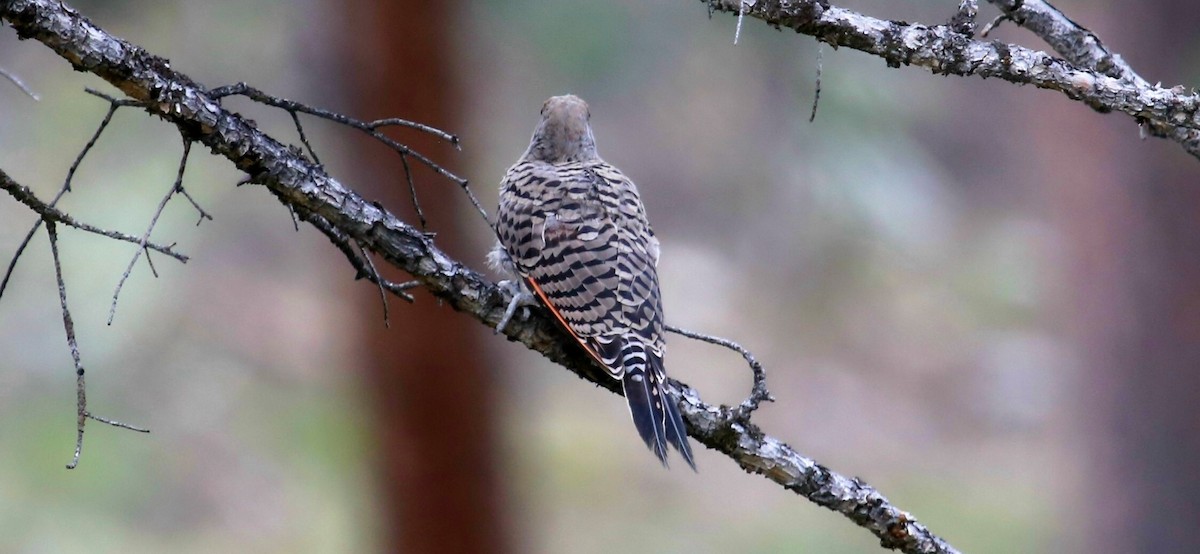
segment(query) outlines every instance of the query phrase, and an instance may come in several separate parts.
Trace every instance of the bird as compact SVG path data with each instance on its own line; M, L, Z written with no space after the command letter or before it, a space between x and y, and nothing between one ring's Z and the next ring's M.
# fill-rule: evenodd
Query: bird
M644 442L665 467L668 463L668 445L673 446L692 469L697 469L675 395L666 386L665 355L665 328L657 268L661 246L648 221L646 211L634 182L598 155L587 102L570 94L546 99L527 150L507 171L500 185L498 214L495 225L498 243L488 256L489 265L511 278L502 283L515 293L496 329L502 331L519 306L544 305L564 329L611 378L620 380L633 422Z

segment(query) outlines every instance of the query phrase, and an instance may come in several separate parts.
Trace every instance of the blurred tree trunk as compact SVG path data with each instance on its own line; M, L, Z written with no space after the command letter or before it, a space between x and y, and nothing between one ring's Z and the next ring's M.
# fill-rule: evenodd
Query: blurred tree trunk
M356 283L355 296L360 306L365 377L374 401L378 478L383 503L384 551L421 552L503 552L507 550L503 503L497 467L496 415L492 376L482 360L480 327L419 290L414 306L391 300L391 329L384 328L378 291L370 284ZM356 105L349 111L363 118L402 117L452 131L459 127L460 102L453 69L452 19L456 2L416 0L355 0L343 5L351 15L344 30L349 91ZM461 257L465 243L459 215L468 204L458 187L413 162L419 198L439 246ZM357 170L365 174L363 195L382 203L416 225L400 161L395 154L363 140L352 147ZM400 130L391 134L411 147L454 168L457 153L444 142L411 130Z
M1050 545L1051 550L1096 553L1200 553L1200 400L1200 164L1176 147L1159 139L1140 140L1126 118L1100 116L1066 99L968 83L955 128L929 131L945 158L971 178L968 190L980 204L1030 201L1032 210L1061 228L1067 243L1047 245L1047 251L1064 256L1053 265L1064 268L1066 290L1056 297L1062 321L1079 354L1072 418L1061 439L1075 471L1062 477L1060 491L1083 491L1078 504L1068 498L1051 507L1073 531L1054 530L1061 543ZM1136 13L1121 13L1122 3L1065 2L1057 5L1082 24L1093 29L1151 82L1187 83L1194 78L1183 64L1194 61L1197 47L1179 39L1194 36L1200 13L1186 0L1139 4ZM979 171L980 165L1008 162L1003 171ZM1008 37L1027 38L1028 31L1007 27ZM998 147L994 137L1023 137Z
M1090 476L1085 551L1098 553L1152 552L1158 554L1200 552L1200 409L1200 235L1200 169L1192 158L1156 139L1139 144L1125 137L1117 152L1099 146L1087 147L1090 137L1067 164L1074 166L1101 165L1109 176L1095 181L1077 179L1063 201L1075 203L1067 224L1076 254L1072 282L1078 286L1075 315L1083 354L1083 397L1092 467L1083 468ZM1182 62L1194 59L1195 45L1180 44L1180 38L1194 36L1200 17L1191 0L1162 0L1137 6L1140 16L1113 27L1126 35L1106 39L1150 81L1189 82Z

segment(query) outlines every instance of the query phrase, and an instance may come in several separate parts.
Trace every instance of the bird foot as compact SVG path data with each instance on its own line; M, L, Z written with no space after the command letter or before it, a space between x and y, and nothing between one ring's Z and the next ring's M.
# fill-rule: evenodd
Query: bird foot
M518 282L509 280L504 280L497 284L501 288L510 293L512 297L502 318L495 328L495 333L499 334L503 332L505 328L516 312L517 308L522 308L522 317L529 317L528 307L535 304L535 297L531 294L525 291L524 287Z

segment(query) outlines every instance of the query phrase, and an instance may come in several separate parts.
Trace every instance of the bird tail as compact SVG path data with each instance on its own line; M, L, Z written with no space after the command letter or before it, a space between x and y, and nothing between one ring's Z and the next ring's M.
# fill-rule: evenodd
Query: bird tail
M624 393L635 425L643 440L666 467L668 444L673 445L692 469L696 467L676 399L665 386L666 374L660 357L646 351L644 346L632 341L625 348L625 368L622 380Z

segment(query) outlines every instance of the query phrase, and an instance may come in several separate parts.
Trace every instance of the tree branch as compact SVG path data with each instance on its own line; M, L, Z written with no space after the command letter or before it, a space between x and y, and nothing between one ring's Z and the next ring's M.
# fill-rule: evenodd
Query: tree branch
M249 175L247 182L263 185L299 217L323 230L336 242L353 243L380 256L385 261L411 274L422 286L454 308L494 328L509 304L510 294L438 249L427 235L345 187L297 150L259 131L250 121L224 108L211 92L139 47L112 36L58 0L6 0L0 3L0 19L10 24L21 38L34 38L70 62L75 69L99 75L133 99L131 103L177 126L184 140L200 142ZM695 440L730 457L746 471L760 474L819 505L838 512L876 535L883 546L915 554L957 551L861 480L842 476L801 455L785 443L767 435L743 415L749 410L705 404L694 389L672 380L681 398L681 411ZM600 375L588 357L567 337L544 309L516 315L504 331L506 335L603 388L619 393L619 383ZM760 4L746 13L761 18Z
M989 0L1003 10L1006 17L1028 26L1067 59L1013 44L977 40L949 25L926 25L884 20L836 7L825 0L703 0L710 10L758 18L775 27L792 29L837 47L844 46L883 58L889 67L914 65L930 69L935 74L988 77L1058 91L1103 113L1118 111L1134 117L1139 124L1146 123L1152 134L1177 141L1191 155L1200 159L1200 95L1179 85L1168 89L1147 83L1128 68L1120 57L1108 52L1095 35L1076 25L1043 0ZM951 22L963 29L958 16Z
M196 225L205 218L212 219L211 215L205 211L188 195L183 187L182 182L192 144L184 137L183 146L183 151L179 165L176 179L171 188L161 200L151 218L146 230L137 242L138 247L114 290L107 323L111 325L114 319L120 293L131 274L138 260L143 252L147 252L147 262L150 260L147 248L149 243L149 238L171 198L180 193L184 194L200 214L200 218ZM151 263L150 268L157 278L157 273Z
M1148 84L1129 67L1120 56L1109 51L1095 34L1083 28L1052 6L1042 0L988 0L1001 10L1004 18L1032 31L1069 62L1083 68L1093 69L1111 77Z
M1045 41L1057 53L1075 65L1097 71L1114 78L1131 83L1138 87L1148 88L1152 86L1126 63L1122 57L1105 47L1098 36L1079 25L1044 0L988 0L1002 11L1001 17L1029 30ZM1200 143L1200 131L1154 119L1139 120L1151 135L1178 141L1190 153L1196 155L1195 149ZM1172 92L1184 90L1179 86L1171 88Z
M66 465L67 470L77 468L81 456L86 422L91 419L113 426L148 434L150 430L93 415L87 408L85 373L74 329L73 321L69 309L64 279L63 278L57 241L56 222L48 219L45 223L51 249L66 338L76 373L77 422L76 444L72 461Z
M28 188L13 181L7 173L0 169L0 189L9 193L14 199L23 204L42 217L42 221L58 222L83 231L134 244L163 253L185 264L189 257L174 250L175 245L162 245L157 243L146 241L138 237L119 232L105 230L77 220L71 216L38 199Z

